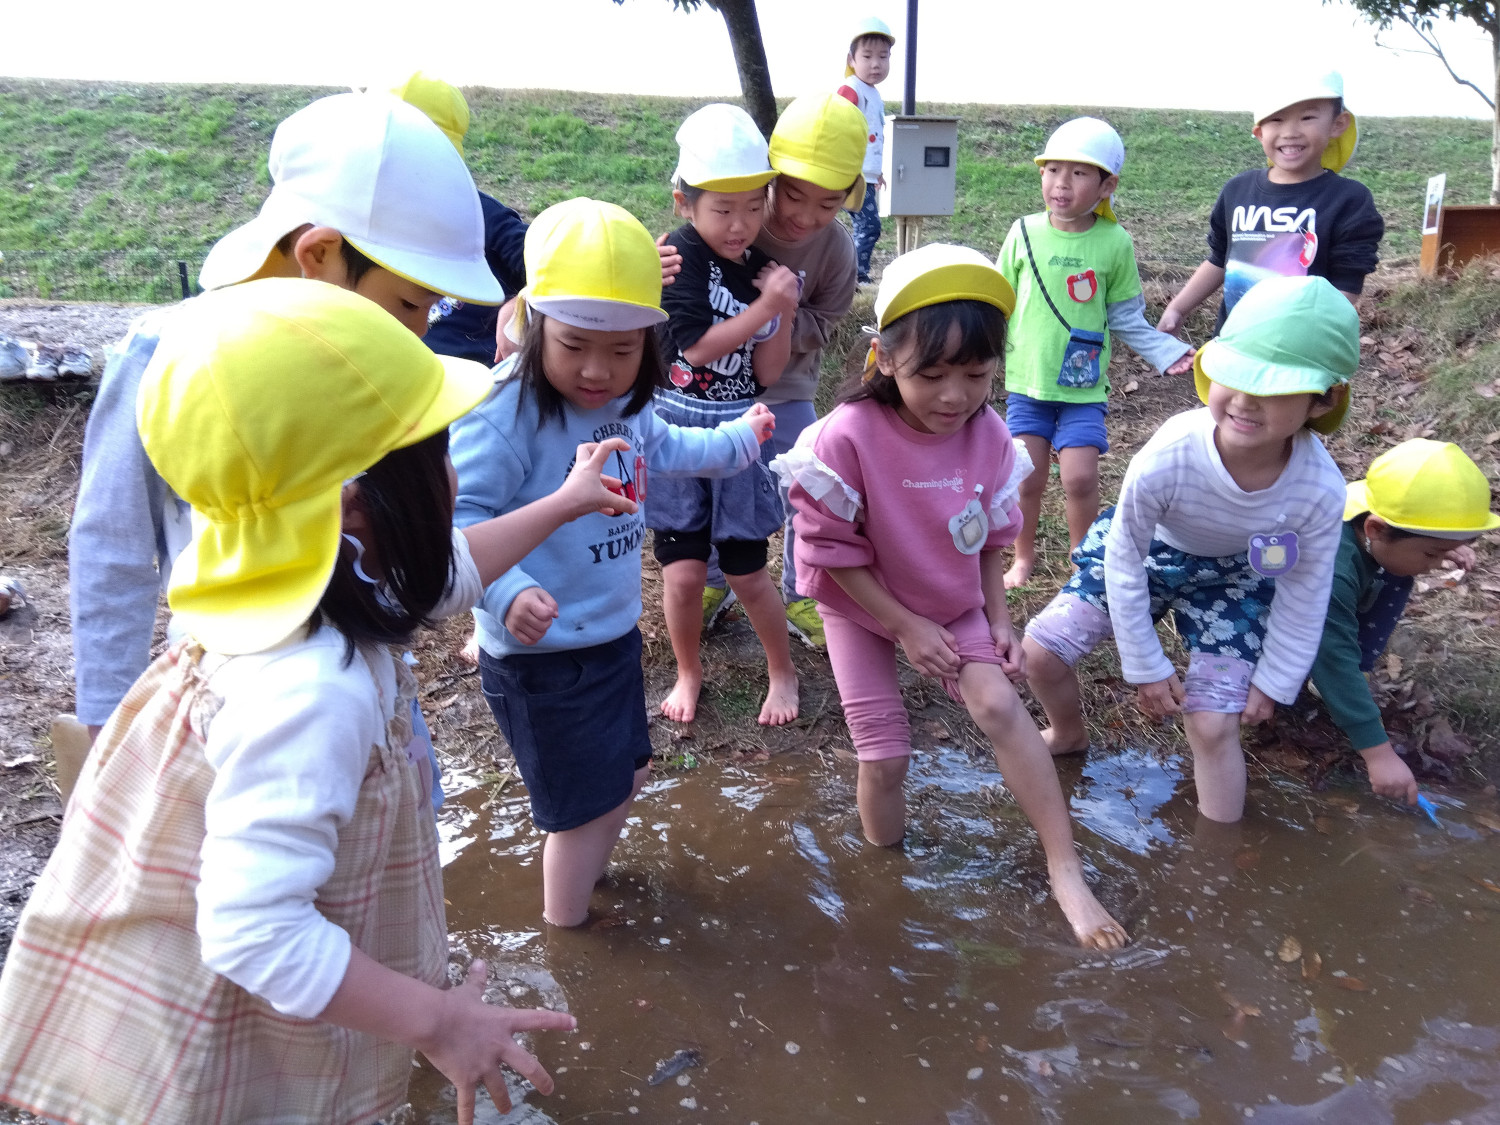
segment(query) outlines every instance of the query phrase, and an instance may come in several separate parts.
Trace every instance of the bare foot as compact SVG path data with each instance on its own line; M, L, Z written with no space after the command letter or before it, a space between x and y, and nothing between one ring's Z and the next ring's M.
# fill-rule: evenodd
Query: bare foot
M1033 573L1035 562L1034 558L1028 558L1024 559L1017 557L1013 564L1006 572L1003 579L1005 588L1011 589L1026 585Z
M771 677L768 689L758 720L761 725L783 725L795 719L799 712L798 685L796 676L785 678Z
M471 632L470 636L457 655L458 660L467 666L476 667L479 661L479 644L476 632Z
M1085 948L1112 950L1121 948L1130 941L1127 932L1100 904L1084 881L1080 871L1064 876L1053 876L1051 880L1053 895L1071 925L1079 944Z
M663 715L668 719L679 722L692 722L696 714L696 707L702 684L701 675L694 677L680 671L678 677L670 693L663 701L660 708Z
M1058 756L1084 752L1088 749L1089 741L1086 732L1075 735L1061 735L1054 727L1049 727L1039 732L1051 755Z

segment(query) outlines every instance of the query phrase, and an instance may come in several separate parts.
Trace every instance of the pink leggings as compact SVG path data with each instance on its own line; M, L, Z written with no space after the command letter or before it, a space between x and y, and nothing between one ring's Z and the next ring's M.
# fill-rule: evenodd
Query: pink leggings
M823 619L828 652L846 721L860 761L872 761L911 755L909 719L899 688L895 641L887 635L874 632L821 602L818 608ZM983 610L975 608L943 626L957 638L956 650L962 664L975 663L1000 664ZM943 680L945 688L956 701L963 703L956 678Z

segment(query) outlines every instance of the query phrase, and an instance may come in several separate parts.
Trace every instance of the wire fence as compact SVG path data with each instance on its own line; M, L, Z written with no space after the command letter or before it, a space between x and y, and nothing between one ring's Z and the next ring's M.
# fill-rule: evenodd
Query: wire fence
M184 254L165 249L137 249L124 251L7 251L0 254L0 298L29 298L64 301L107 301L161 303L173 302L197 292L197 276L203 260L200 254Z

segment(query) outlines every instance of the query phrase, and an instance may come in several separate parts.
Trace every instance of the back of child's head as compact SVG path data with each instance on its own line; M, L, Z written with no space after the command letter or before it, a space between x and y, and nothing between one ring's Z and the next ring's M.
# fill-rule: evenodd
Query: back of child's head
M444 80L419 69L389 87L389 93L420 110L437 126L454 146L462 158L464 154L463 142L470 127L471 117L469 106L461 91Z
M868 140L868 125L862 111L837 93L801 97L791 102L778 118L769 142L769 161L776 174L806 181L824 190L846 192L843 207L854 212L862 206L866 186L862 171Z
M232 655L264 650L324 621L339 629L350 644L403 641L437 604L451 572L451 492L445 468L447 426L481 400L491 384L483 365L435 355L376 305L341 288L302 279L266 279L215 292L185 306L168 322L141 385L137 418L144 448L167 484L194 508L194 538L173 567L168 599L179 622L208 649ZM370 540L353 551L341 538L344 485L354 479ZM360 556L369 548L384 576L378 588L366 579Z
M340 94L317 100L280 123L273 138L269 160L272 188L256 218L221 238L210 251L200 273L200 285L207 291L243 282L260 272L278 243L291 231L309 225L332 228L375 264L435 292L473 303L499 304L504 296L484 257L484 225L479 196L461 156L443 132L421 111L385 92Z
M961 364L999 360L1004 354L1006 322L1015 305L1015 295L1008 281L988 259L971 248L946 244L930 244L898 257L885 268L875 302L876 325L873 331L878 348L872 342L863 370L846 377L837 400L849 402L871 399L894 409L902 400L896 377L898 371L913 373L941 362Z
M1200 400L1207 404L1211 382L1259 397L1305 393L1332 407L1325 413L1308 416L1307 427L1328 435L1340 427L1349 407L1349 383L1359 362L1359 316L1351 302L1323 277L1271 277L1256 284L1234 305L1219 335L1199 349L1194 361L1195 384Z
M1346 113L1347 124L1341 133L1328 141L1321 156L1321 167L1336 172L1341 171L1352 158L1358 143L1357 119L1346 107L1344 82L1340 72L1322 67L1293 64L1264 76L1257 94L1253 112L1253 124L1257 126L1277 113L1299 103L1310 101L1328 102L1333 119Z
M637 414L648 405L655 390L666 383L655 328L668 319L661 307L661 263L656 244L641 222L624 209L611 203L580 197L547 208L529 225L524 248L527 282L517 299L516 320L521 329L522 346L515 365L524 393L534 396L542 423L563 421L565 400L549 380L544 364L545 320L550 319L582 331L611 332L641 331L644 343L639 371L624 413Z
M767 142L747 112L740 107L724 103L712 103L695 111L684 120L674 136L679 148L679 160L671 181L677 190L696 189L693 201L704 192L736 193L764 187L775 175L769 162Z
M1490 511L1491 491L1483 472L1456 444L1413 438L1390 449L1372 461L1364 478L1348 484L1344 520L1362 520L1373 515L1385 524L1394 538L1420 537L1459 542L1471 540L1500 526L1500 517Z

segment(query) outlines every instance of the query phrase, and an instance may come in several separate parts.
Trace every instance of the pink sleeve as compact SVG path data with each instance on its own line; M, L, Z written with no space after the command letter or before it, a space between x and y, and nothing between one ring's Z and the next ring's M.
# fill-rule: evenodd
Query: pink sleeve
M842 518L812 496L799 484L793 483L789 495L795 511L794 524L797 541L797 563L821 569L868 566L874 561L874 546L863 533L861 521ZM864 499L864 484L861 468L851 437L825 424L814 445L815 456Z
M996 495L1005 488L1015 467L1016 457L1015 449L1010 433L1004 422L993 411L984 435L986 455L995 458L995 468L990 487L990 495ZM1001 509L1008 518L1003 523L992 509L988 514L990 518L990 532L982 550L989 551L1008 547L1014 542L1022 527L1022 516L1018 503L1010 502Z
M837 90L837 94L858 107L859 103L856 91L846 84Z

